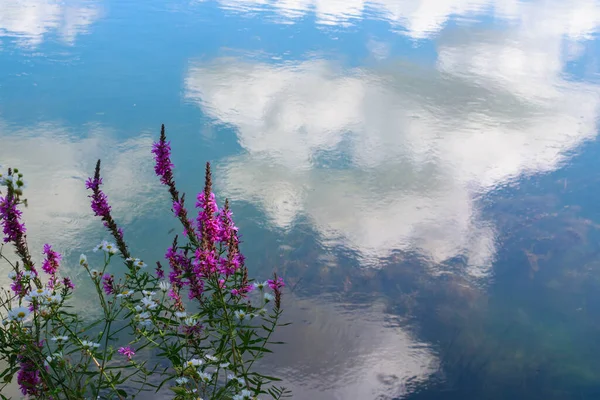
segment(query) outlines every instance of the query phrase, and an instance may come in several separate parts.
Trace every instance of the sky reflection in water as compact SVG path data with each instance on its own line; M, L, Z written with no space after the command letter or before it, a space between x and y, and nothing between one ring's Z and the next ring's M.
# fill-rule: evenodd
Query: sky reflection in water
M390 399L408 394L443 366L442 378L449 374L442 343L450 327L493 337L496 329L477 331L474 324L495 325L496 310L529 310L533 300L525 295L517 305L507 297L516 284L505 273L506 251L516 239L506 231L532 233L502 214L507 193L527 179L562 169L596 138L599 102L596 30L600 21L600 3L593 1L450 1L232 0L180 2L98 1L0 1L0 164L21 166L28 178L30 208L25 212L32 245L39 249L46 240L75 259L105 235L90 214L83 184L97 158L103 158L106 187L118 220L124 224L136 249L149 260L161 258L173 222L155 214L155 207L167 208L166 197L153 176L149 148L160 122L165 122L173 140L179 181L185 190L199 189L201 164L207 159L214 161L218 195L232 197L238 221L246 234L249 258L261 276L276 267L286 273L297 290L289 296L289 318L295 325L281 336L290 345L263 365L282 374L299 399ZM549 214L557 210L541 201L535 210ZM533 251L525 261L515 258L528 271ZM545 324L544 316L526 317ZM557 186L545 186L554 195Z

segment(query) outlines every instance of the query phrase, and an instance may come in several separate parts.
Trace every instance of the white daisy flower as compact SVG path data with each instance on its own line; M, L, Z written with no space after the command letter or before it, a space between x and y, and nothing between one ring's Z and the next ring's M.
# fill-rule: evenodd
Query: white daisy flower
M15 271L12 271L8 273L8 278L12 280L14 280L16 278L17 274Z
M39 300L42 300L47 297L51 295L50 294L48 290L44 288L39 288L37 289L32 290L23 298L28 301L32 302L34 298L35 299L42 298Z
M208 360L214 362L218 361L218 358L212 355L207 355L203 356Z
M232 400L251 400L253 395L252 392L246 389L243 389L240 393L240 394L233 396Z
M134 307L135 311L139 313L143 311L143 308L141 306L137 305Z
M189 317L184 319L184 325L191 327L196 326L198 322L197 318Z
M181 319L185 319L187 317L187 313L185 311L183 312L177 311L173 314L178 318Z
M101 344L86 340L83 340L81 343L82 347L85 348L97 348L101 346L99 345Z
M171 286L169 282L165 281L161 281L159 284L159 287L161 291L166 292L170 289Z
M195 358L193 358L186 362L186 366L189 367L197 367L202 365L203 364L203 360Z
M52 341L54 341L60 343L67 341L70 338L67 336L55 336L50 339Z
M274 300L274 296L272 294L268 293L264 293L264 299L266 303L267 301L267 303L273 300Z
M179 385L183 385L189 382L188 378L182 377L180 377L175 380Z
M81 254L79 260L79 264L83 266L83 265L87 265L88 264L87 260L87 256L85 254Z
M100 277L100 272L98 270L94 269L93 269L89 271L90 274L93 279Z
M55 294L53 295L48 297L48 302L51 304L59 304L62 300L62 296L59 294Z
M152 310L156 309L158 305L156 301L149 297L143 297L141 300L142 305L146 308Z
M265 308L261 308L258 312L259 315L264 316L267 314L267 310Z
M134 291L129 289L125 289L120 293L115 296L119 298L124 298L131 297L134 293Z
M148 319L142 319L144 320L140 320L139 323L140 326L148 328L152 326L152 321Z
M146 265L142 260L136 260L138 261L134 262L134 265L140 268L145 268L147 267L147 263Z
M15 321L20 322L24 320L30 313L29 309L25 307L18 307L9 311L8 316L9 319Z
M23 275L24 278L31 279L34 275L32 271L24 271L22 275Z
M199 376L202 381L206 383L210 382L212 379L212 374L203 372L199 372Z
M143 312L137 315L138 320L139 319L149 319L151 316L149 312Z
M118 249L114 243L110 243L106 242L103 245L102 250L111 255L117 254L118 253Z
M154 296L156 293L152 291L142 290L142 294L145 296Z
M228 368L230 364L229 362L227 362L219 364L219 367L223 369L224 369Z
M262 290L267 286L268 282L266 281L262 282L254 282L253 285L255 289Z
M241 310L236 310L234 313L235 317L240 321L242 321L247 318L247 314L245 311Z

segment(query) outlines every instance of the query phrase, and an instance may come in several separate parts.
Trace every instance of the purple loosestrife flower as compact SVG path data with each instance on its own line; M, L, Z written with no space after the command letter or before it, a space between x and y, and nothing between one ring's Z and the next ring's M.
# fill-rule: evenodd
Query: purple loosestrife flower
M219 235L219 241L223 244L228 245L232 236L237 241L237 233L238 229L235 225L232 219L232 213L229 207L229 202L226 198L223 208L220 213L221 225L221 229Z
M45 243L43 253L46 256L42 266L42 268L47 274L51 275L55 275L59 267L62 256L57 252L51 249L51 245Z
M276 273L274 273L274 278L267 281L270 288L274 291L275 297L275 307L276 309L280 309L281 305L281 297L282 293L281 289L285 286L283 279L278 277Z
M0 196L0 217L3 226L4 240L5 243L11 242L16 244L21 239L25 233L26 229L23 223L19 222L23 213L17 208L18 202L17 198L14 195L8 194L5 196Z
M199 324L195 321L193 319L189 322L196 322L192 325L182 325L181 328L182 333L189 337L188 340L190 344L194 345L196 344L194 341L194 337L198 337L201 333L203 328L203 326Z
M22 272L18 272L15 278L11 284L11 290L17 295L21 298L25 296L27 292L27 288L23 284L23 280L24 276Z
M20 368L17 377L17 381L20 387L21 391L24 396L30 396L36 399L40 393L41 395L41 387L40 389L41 380L40 373L33 362L24 360L20 362Z
M207 201L207 195L203 192L198 194L196 207L201 208L197 218L197 224L202 236L201 237L204 244L205 240L208 246L214 246L217 241L218 243L222 231L220 221L218 217L218 208L215 199L214 193L209 193Z
M103 288L106 294L108 295L113 294L115 293L114 280L114 276L107 273L102 278L103 284Z
M90 177L86 182L86 188L92 190L93 194L87 197L91 197L91 207L94 212L96 216L99 216L103 218L109 218L111 209L107 197L103 191L99 188L102 183L102 178L98 176L93 178Z
M164 270L161 264L158 261L156 262L157 266L155 270L156 277L161 280L164 279Z
M222 257L219 261L219 272L224 275L229 276L233 275L236 271L243 267L244 263L243 255L239 251L239 246L238 248L239 241L235 232L233 232L229 239L228 247L227 258Z
M185 284L183 278L186 272L189 272L189 268L186 268L189 263L189 259L181 253L176 250L176 242L174 242L174 246L168 248L165 258L167 259L171 268L171 271L169 275L170 282L175 286L179 287L183 287Z
M17 357L20 367L17 376L17 383L19 384L21 391L24 396L30 396L33 398L38 398L42 393L41 383L42 384L40 371L32 360L22 355L26 353L26 348L22 345L21 352ZM44 341L37 344L40 349L43 348Z
M37 276L34 268L34 264L31 259L25 238L26 227L20 220L23 213L17 208L20 202L19 197L22 193L21 187L16 188L11 184L7 186L7 191L5 196L0 196L0 223L3 227L4 239L5 244L11 242L15 246L16 252L23 262L25 270L32 271ZM9 167L7 179L16 177ZM36 285L41 285L40 281L36 279Z
M75 289L75 287L72 281L69 277L65 277L64 279L63 277L63 283L64 287L68 289L73 290Z
M274 277L274 279L269 279L268 282L268 286L273 290L279 290L285 286L285 284L282 278Z
M56 275L52 275L49 279L47 285L48 288L50 289L54 289L56 284L58 280L57 276Z
M124 240L122 229L118 227L116 223L110 214L111 210L107 197L101 189L102 179L100 176L100 169L101 161L98 159L93 178L89 178L86 182L86 188L92 191L92 194L88 196L91 200L91 207L95 215L100 216L106 228L110 231L116 242L118 248L125 259L130 257L130 255Z
M126 357L130 361L135 354L134 350L131 347L127 346L125 347L120 347L118 350L119 353Z
M166 141L166 137L164 131L164 125L162 125L160 138L159 142L154 143L152 147L152 153L154 154L155 162L155 172L161 179L161 183L168 186L172 181L173 175L172 171L173 165L170 159L171 148L170 143Z
M180 197L173 178L173 165L170 158L171 149L170 144L166 139L164 123L161 127L160 140L153 144L152 152L155 160L155 172L160 179L161 183L167 186L173 202L173 211L184 227L184 234L189 237L191 242L196 245L199 245L199 240L196 235L191 220L188 219L187 212L184 205L185 199L185 194Z
M204 191L198 194L197 198L196 207L200 209L197 219L198 228L201 235L201 246L203 250L207 250L214 249L220 237L222 229L221 225L221 221L218 216L219 211L215 200L215 196L212 192L212 179L210 163L207 162L205 172L205 184Z
M170 289L168 293L169 297L174 300L175 305L175 309L182 311L185 309L181 298L178 292L174 289Z
M175 216L180 217L182 216L182 213L184 209L184 205L182 204L181 200L177 200L173 202L173 211L175 215Z

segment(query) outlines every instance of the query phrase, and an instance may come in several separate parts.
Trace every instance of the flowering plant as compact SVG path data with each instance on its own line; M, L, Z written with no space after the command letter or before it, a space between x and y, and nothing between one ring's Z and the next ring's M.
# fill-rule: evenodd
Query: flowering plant
M273 385L279 379L255 372L255 362L271 350L273 332L280 324L283 280L275 274L272 279L261 283L249 279L244 257L240 251L238 229L234 224L228 201L219 210L212 189L210 163L206 165L205 188L196 198L197 215L195 219L189 217L184 195L179 193L174 182L170 145L166 138L163 124L159 141L153 145L156 173L171 195L173 213L183 226L185 243L180 243L176 235L166 254L168 270L158 261L153 272L142 259L134 257L126 243L123 231L113 218L106 194L101 190L100 161L85 186L90 190L91 208L114 238L114 242L104 241L93 249L103 255L90 260L82 253L79 263L89 277L100 305L101 315L97 318L83 317L73 305L74 285L69 277L63 276L60 254L47 244L43 248L42 276L38 271L28 247L20 206L25 204L23 174L14 168L0 178L6 193L0 193L0 216L5 242L12 245L16 253L16 261L3 254L4 247L0 247L0 259L10 266L10 288L0 289L0 307L5 310L0 331L0 359L6 363L0 374L0 381L9 384L15 374L23 395L31 398L66 399L134 398L144 391L159 391L169 387L175 399L256 399L263 394L277 399L289 396L289 390ZM112 270L111 263L120 257L125 271Z

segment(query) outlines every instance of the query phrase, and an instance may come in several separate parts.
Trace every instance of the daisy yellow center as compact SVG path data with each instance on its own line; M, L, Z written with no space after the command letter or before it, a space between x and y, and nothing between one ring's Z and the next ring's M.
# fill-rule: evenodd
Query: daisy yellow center
M24 318L26 314L24 314L26 313L22 311L20 312L16 315L20 318Z
M38 294L40 294L44 292L44 290L42 289L38 289L36 290Z

